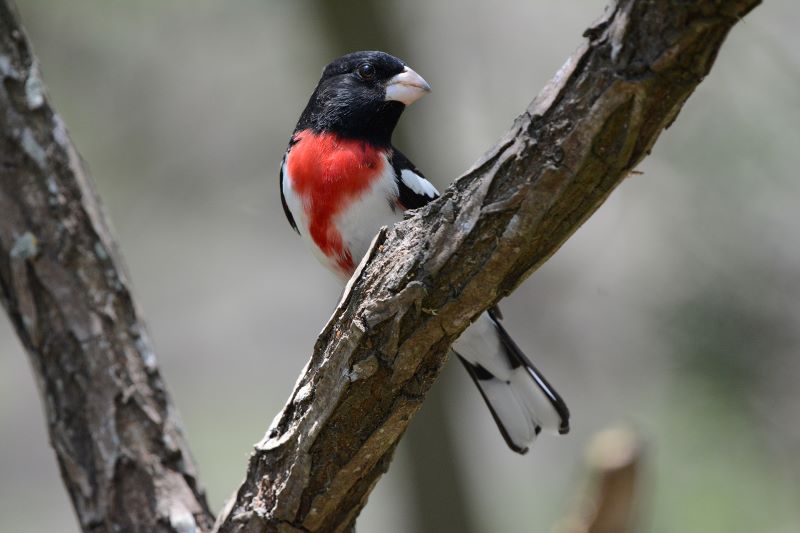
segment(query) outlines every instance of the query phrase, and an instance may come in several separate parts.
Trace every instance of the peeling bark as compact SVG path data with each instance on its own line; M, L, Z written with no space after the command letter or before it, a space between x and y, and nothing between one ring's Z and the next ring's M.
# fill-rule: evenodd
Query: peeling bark
M132 300L128 278L89 176L72 144L64 124L49 106L36 62L16 14L5 1L0 1L0 298L29 356L44 404L50 438L65 483L83 531L194 531L198 526L206 530L213 521L174 408L166 392L145 327Z
M218 532L304 531L344 531L351 527L372 486L386 470L397 442L444 363L448 347L474 318L508 294L551 256L647 154L662 131L672 123L685 101L708 72L727 33L738 20L758 4L758 0L684 2L621 0L584 34L587 39L497 145L440 197L405 221L381 232L322 334L292 396L251 456L245 481L218 520ZM354 370L367 361L378 361L367 376Z

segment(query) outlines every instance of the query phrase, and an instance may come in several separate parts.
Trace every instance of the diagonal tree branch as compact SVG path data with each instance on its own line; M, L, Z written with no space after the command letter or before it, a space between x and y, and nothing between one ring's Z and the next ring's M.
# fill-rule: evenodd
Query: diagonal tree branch
M251 457L246 479L218 521L218 531L349 531L373 486L388 467L395 446L441 368L449 345L473 318L506 295L552 255L649 151L662 130L673 121L682 105L709 70L729 29L760 0L701 0L681 4L665 0L620 0L586 34L587 40L498 144L434 203L381 234L321 336L291 398ZM7 0L0 0L0 297L32 362L43 395L50 436L83 530L186 531L208 529L211 519L187 446L159 374L145 329L133 302L125 272L93 188L62 123L49 107L31 49Z
M388 467L395 446L441 368L450 344L474 318L515 288L560 247L650 150L661 132L673 122L686 99L707 74L729 29L760 0L704 0L678 3L667 0L619 0L585 35L586 41L493 149L437 200L402 223L381 232L315 346L315 350L290 399L250 458L246 479L217 522L218 531L349 531L373 486Z
M30 358L44 403L49 433L63 477L83 531L192 531L198 526L206 530L213 521L180 425L157 368L151 344L132 299L127 276L93 186L61 120L49 106L37 65L16 13L9 3L0 0L0 298Z

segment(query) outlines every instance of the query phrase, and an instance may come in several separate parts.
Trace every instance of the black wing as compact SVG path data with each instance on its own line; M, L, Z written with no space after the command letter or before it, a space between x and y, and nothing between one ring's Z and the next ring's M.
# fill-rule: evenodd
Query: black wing
M420 208L439 196L438 191L408 159L408 158L394 148L391 162L394 169L399 191L399 201L405 209L415 209Z
M279 186L281 202L285 215L287 219L294 231L300 234L298 228L286 201L283 190L284 167L286 162L287 157L291 148L296 143L294 136L290 141L289 145L281 163L279 175Z

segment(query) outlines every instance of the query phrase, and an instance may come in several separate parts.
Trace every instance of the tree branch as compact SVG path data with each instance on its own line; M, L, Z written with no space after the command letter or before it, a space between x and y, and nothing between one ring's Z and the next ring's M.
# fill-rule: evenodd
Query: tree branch
M128 279L92 184L64 126L47 101L36 62L15 10L6 1L0 1L0 198L0 299L29 355L44 403L49 433L65 483L83 531L192 531L194 527L208 528L213 521L174 408L157 369L151 344L131 296Z
M402 223L381 232L315 346L315 350L290 399L250 458L246 479L218 521L218 531L349 531L375 482L388 467L395 446L443 365L448 347L474 318L514 289L560 247L649 152L661 132L673 122L686 99L707 74L729 29L760 0L709 0L681 3L664 0L619 0L585 35L586 41L491 151L435 201Z

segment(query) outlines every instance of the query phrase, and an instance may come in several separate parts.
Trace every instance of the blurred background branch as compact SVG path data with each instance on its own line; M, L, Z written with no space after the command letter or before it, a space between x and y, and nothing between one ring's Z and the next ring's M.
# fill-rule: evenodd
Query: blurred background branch
M554 533L631 533L642 529L635 523L641 512L642 505L644 454L643 444L639 435L631 428L619 427L605 430L594 437L587 450L586 459L586 481L583 493L578 496L571 509L555 528Z

